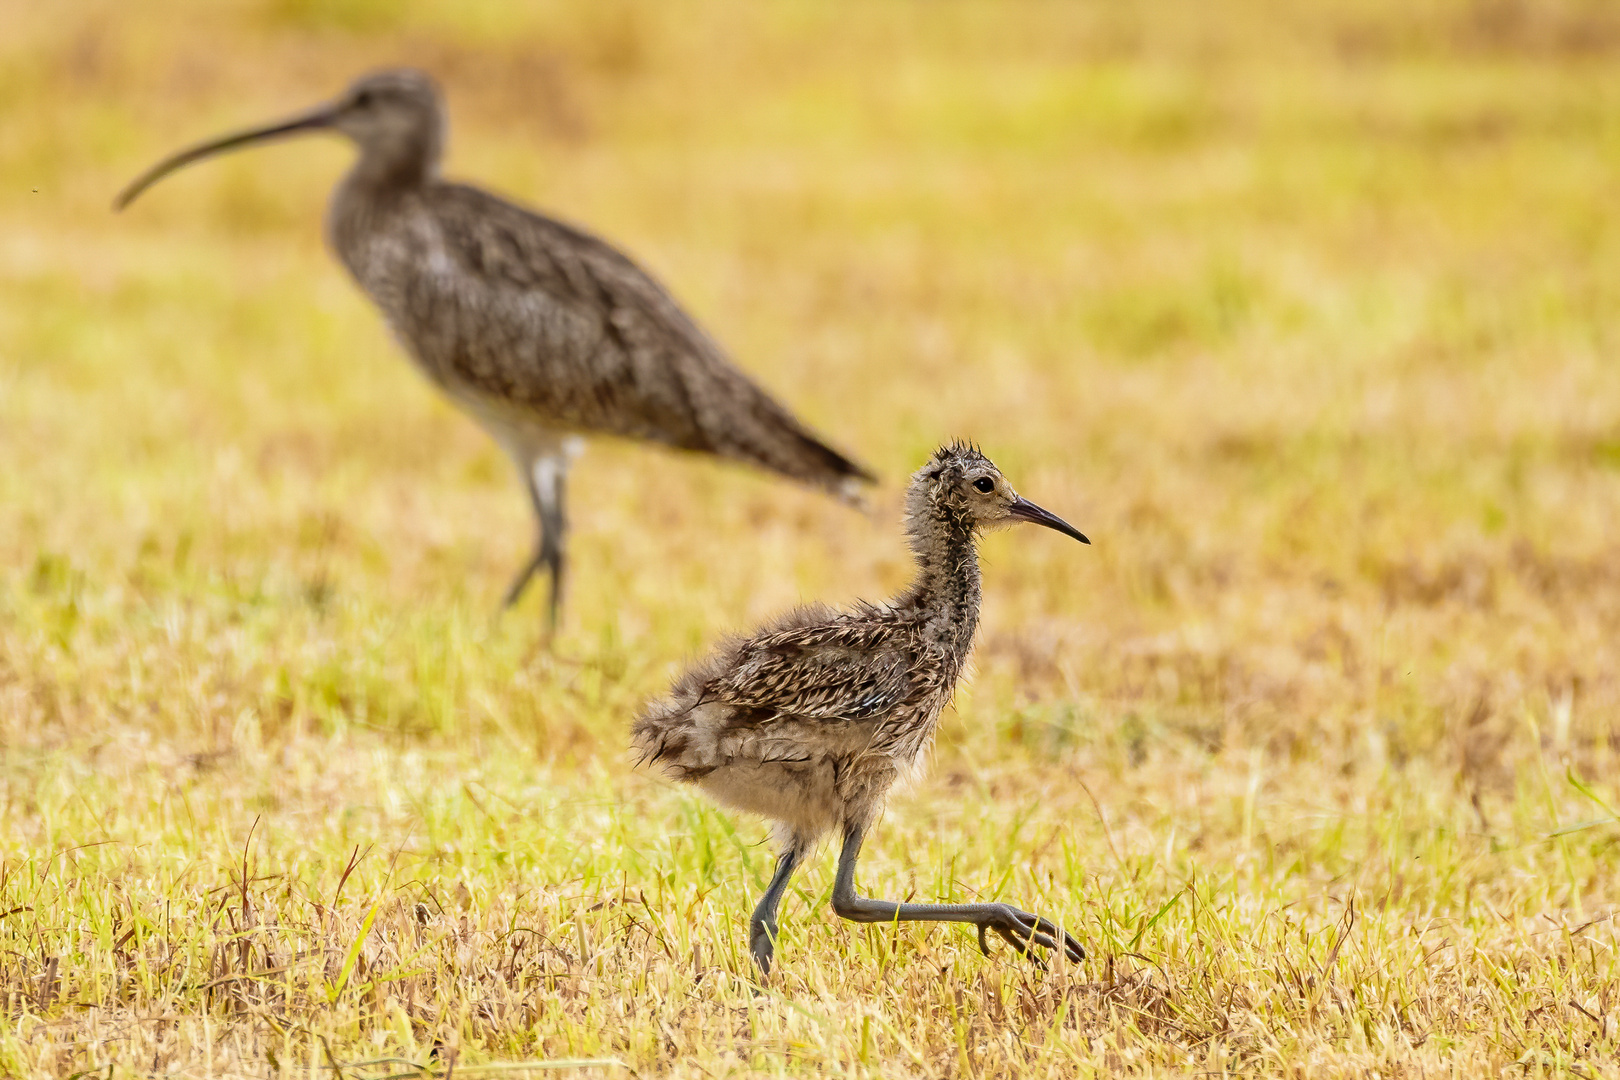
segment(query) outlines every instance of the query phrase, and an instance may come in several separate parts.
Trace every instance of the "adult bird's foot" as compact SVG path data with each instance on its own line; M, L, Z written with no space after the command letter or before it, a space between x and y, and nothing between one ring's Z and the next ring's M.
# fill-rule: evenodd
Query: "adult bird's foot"
M986 932L993 930L1020 954L1028 956L1038 964L1044 963L1031 949L1032 945L1056 950L1059 940L1069 962L1079 962L1085 958L1085 952L1078 940L1047 919L1005 904L994 905L992 913L978 923L978 941L983 955L990 956Z

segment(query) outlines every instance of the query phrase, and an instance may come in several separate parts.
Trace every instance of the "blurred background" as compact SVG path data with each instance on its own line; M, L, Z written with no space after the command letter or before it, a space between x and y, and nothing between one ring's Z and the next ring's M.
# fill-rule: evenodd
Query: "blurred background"
M1594 0L1345 0L1333 4L1048 2L500 3L495 0L170 0L160 4L4 1L0 13L0 743L28 805L68 807L69 777L207 776L236 846L256 813L292 833L341 810L342 795L281 792L258 770L317 745L323 769L358 769L330 747L444 755L441 780L499 755L581 798L605 790L660 819L681 797L629 774L623 750L629 718L683 661L722 634L801 600L885 596L910 575L897 520L903 479L944 439L976 439L1024 493L1090 534L1091 549L1030 529L988 539L978 674L942 727L936 774L892 820L909 827L1034 804L1107 867L1106 847L1243 866L1260 844L1317 884L1350 872L1396 874L1400 836L1471 833L1458 859L1601 813L1564 775L1608 791L1620 751L1620 228L1620 8ZM746 470L631 446L594 441L574 476L572 590L562 634L547 646L540 593L496 619L501 590L529 549L529 509L504 455L418 376L322 244L323 203L353 154L335 138L265 147L186 169L116 216L110 197L146 165L179 146L322 101L369 67L404 63L429 69L446 89L451 122L447 171L600 233L648 266L753 375L885 480L869 517ZM1412 895L1441 911L1479 874L1534 911L1571 905L1613 886L1612 829L1579 832L1579 853L1506 855ZM8 828L43 851L59 820L16 809ZM329 835L332 858L347 854L347 823ZM1324 821L1360 821L1354 846ZM1513 891L1557 868L1547 893Z

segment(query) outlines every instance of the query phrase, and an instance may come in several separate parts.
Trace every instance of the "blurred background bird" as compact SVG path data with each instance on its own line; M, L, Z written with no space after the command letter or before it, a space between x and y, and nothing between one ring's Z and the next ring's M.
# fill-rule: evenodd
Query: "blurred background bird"
M648 441L748 463L857 503L859 485L875 480L868 470L824 442L738 369L656 280L611 245L584 231L439 175L446 126L438 88L429 76L411 68L364 75L340 98L297 116L193 146L159 162L125 188L114 203L121 210L161 177L199 159L265 141L327 130L354 141L360 156L333 196L327 220L330 244L427 376L497 440L520 470L533 506L538 534L534 553L507 590L505 604L515 604L533 575L543 567L550 577L549 623L555 628L561 602L567 531L566 478L581 434L603 434Z

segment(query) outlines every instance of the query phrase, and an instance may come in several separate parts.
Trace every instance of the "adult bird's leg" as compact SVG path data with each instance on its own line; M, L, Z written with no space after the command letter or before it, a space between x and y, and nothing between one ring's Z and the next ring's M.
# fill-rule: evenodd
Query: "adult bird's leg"
M851 827L846 833L840 854L832 900L833 908L839 916L856 922L875 923L906 921L929 921L971 923L978 927L980 948L988 956L986 931L995 931L1021 954L1031 955L1030 945L1056 949L1060 940L1069 961L1084 960L1085 952L1078 941L1051 921L1003 903L924 904L899 902L862 897L856 891L854 881L855 867L865 830Z
M562 595L566 532L565 489L568 458L564 452L556 452L537 457L525 471L526 484L536 516L538 535L535 553L513 581L505 596L504 607L511 607L521 596L532 577L543 566L548 569L550 580L549 625L554 631L557 625Z
M778 931L776 913L781 899L792 875L804 856L804 846L795 843L790 845L779 857L774 876L750 919L750 950L763 975L769 975Z

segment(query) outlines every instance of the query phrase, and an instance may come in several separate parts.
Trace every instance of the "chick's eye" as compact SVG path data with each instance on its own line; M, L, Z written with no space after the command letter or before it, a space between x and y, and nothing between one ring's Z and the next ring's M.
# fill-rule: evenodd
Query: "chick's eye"
M363 108L371 106L373 99L373 94L368 90L363 90L356 95L354 101L355 105Z
M994 481L988 477L981 477L973 482L973 486L977 491L987 494L991 493L995 487Z

